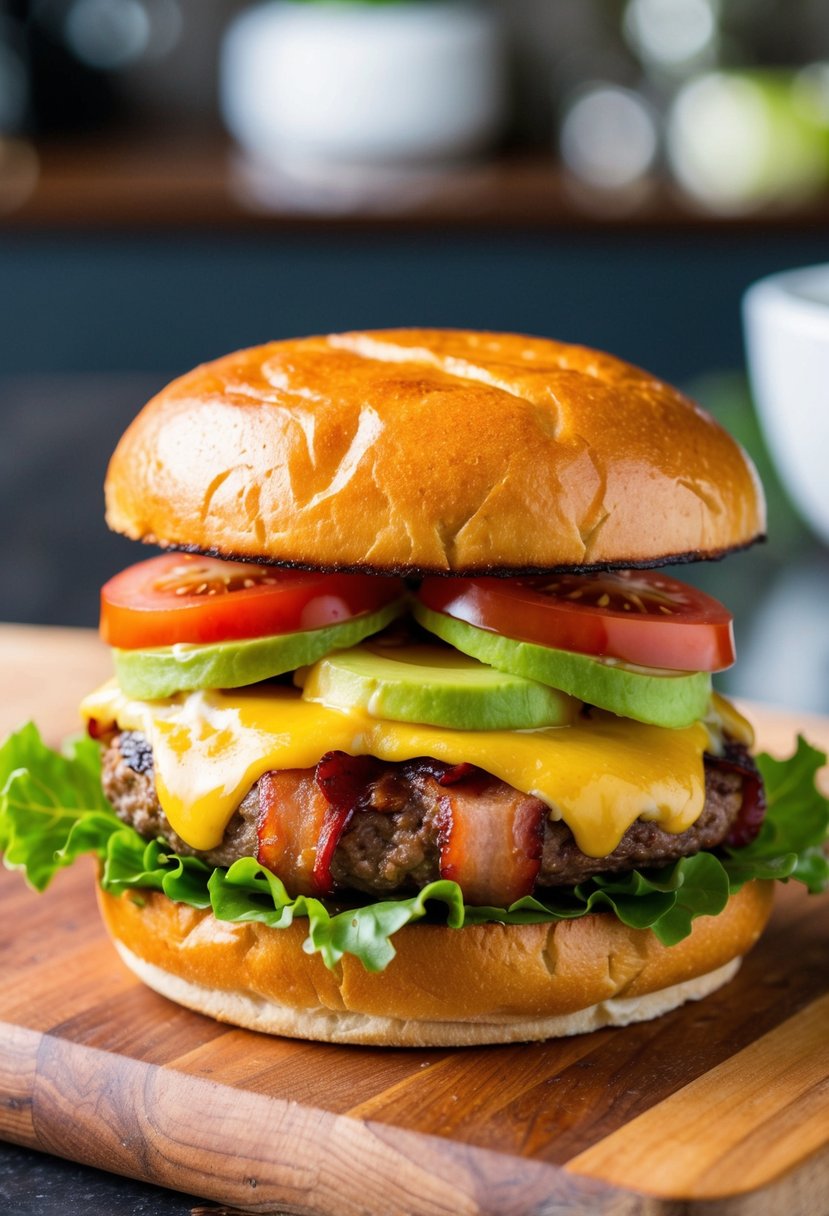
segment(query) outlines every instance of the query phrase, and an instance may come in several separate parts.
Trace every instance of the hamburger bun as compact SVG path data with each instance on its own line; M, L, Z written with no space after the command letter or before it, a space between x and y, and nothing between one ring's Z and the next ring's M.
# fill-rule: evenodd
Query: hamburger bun
M345 334L269 343L202 365L158 394L129 427L112 457L105 486L109 526L139 541L226 558L373 574L510 574L662 565L671 561L717 557L755 541L765 530L763 493L749 458L715 421L677 390L619 359L578 346L515 335L417 329ZM149 985L178 1002L225 1021L279 1034L338 1042L444 1046L542 1039L655 1016L726 982L761 932L771 908L770 884L744 886L717 917L699 916L685 940L666 948L651 930L633 930L607 912L537 924L488 923L456 929L423 920L394 932L395 957L382 973L370 972L353 953L328 970L321 955L306 950L307 919L277 930L252 919L232 924L152 890L137 898L101 893L102 914L124 960ZM701 741L692 762L682 758L663 776L683 791L705 774ZM598 726L585 765L591 777L608 769L607 745ZM613 788L647 783L641 766L632 761ZM309 822L303 804L286 796L285 823ZM352 907L364 887L324 886ZM662 807L662 785L653 784L641 816ZM443 839L437 841L441 878L456 872L451 856L443 869ZM211 791L226 781L210 771ZM332 741L315 739L322 757ZM262 739L241 719L234 725Z
M102 916L124 962L147 985L176 1002L222 1021L280 1035L333 1042L401 1046L462 1046L540 1040L649 1019L715 990L734 976L742 956L758 939L772 910L773 882L751 882L741 889L718 916L696 918L690 936L672 947L663 946L651 931L631 929L608 914L594 914L577 920L527 925L482 924L458 930L424 923L408 926L395 935L396 955L384 973L372 973L347 954L333 971L326 968L320 956L302 950L307 928L299 921L284 929L218 921L210 912L175 903L159 892L142 892L140 904L128 893L118 897L98 890Z
M116 532L162 546L283 564L384 573L510 573L603 567L657 566L672 561L717 557L760 538L765 528L763 496L755 470L744 452L710 416L672 387L619 359L578 346L516 335L412 329L279 341L236 353L193 370L159 393L136 418L114 452L106 482L107 521Z

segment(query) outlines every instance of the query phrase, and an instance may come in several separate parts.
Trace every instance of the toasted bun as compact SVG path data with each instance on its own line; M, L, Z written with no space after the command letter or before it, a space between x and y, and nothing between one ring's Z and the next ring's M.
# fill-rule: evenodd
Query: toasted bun
M283 341L232 354L181 377L151 401L127 430L112 459L106 481L107 521L115 531L160 545L280 563L381 572L500 572L662 564L667 561L717 556L750 543L765 531L764 502L755 470L745 453L706 413L671 387L618 359L586 349L539 338L460 331L402 330Z
M233 924L216 920L211 913L175 903L162 894L141 892L143 902L99 892L104 919L123 959L145 983L173 1000L217 1019L263 1031L307 1039L398 1046L457 1046L543 1039L652 1018L686 1001L704 996L732 977L743 954L756 942L771 912L773 883L753 882L732 897L721 915L696 919L691 935L674 947L664 947L650 930L632 930L607 913L552 924L516 926L489 924L455 930L426 924L405 927L395 936L396 956L383 974L368 973L356 959L346 955L335 970L328 970L319 955L303 952L307 928L302 920L278 931L257 923Z

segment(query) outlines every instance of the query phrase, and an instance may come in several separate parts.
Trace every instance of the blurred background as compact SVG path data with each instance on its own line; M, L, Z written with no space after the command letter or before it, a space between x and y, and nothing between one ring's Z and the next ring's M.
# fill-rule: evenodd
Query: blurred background
M829 7L824 0L274 0L253 6L243 0L0 0L0 620L94 625L99 583L144 553L104 529L101 490L107 457L127 422L155 390L197 362L267 339L331 330L413 324L527 331L606 348L690 390L742 439L759 465L770 499L770 542L724 563L687 568L680 574L726 600L736 614L740 663L723 681L731 691L805 709L829 710L829 553L791 503L791 473L779 480L757 421L745 368L739 302L752 281L788 267L829 261Z

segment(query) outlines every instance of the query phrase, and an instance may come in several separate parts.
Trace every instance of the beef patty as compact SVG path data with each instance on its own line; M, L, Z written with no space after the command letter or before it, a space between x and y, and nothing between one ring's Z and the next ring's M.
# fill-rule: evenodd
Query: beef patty
M440 876L441 842L445 824L447 791L435 775L435 761L417 760L399 764L372 762L375 767L336 844L330 864L330 876L337 890L354 890L377 896L413 892ZM571 886L595 874L658 866L718 845L735 832L743 807L744 782L757 782L756 768L745 747L729 742L724 759L705 756L705 804L696 824L680 834L669 833L654 823L639 819L627 830L613 853L599 858L586 855L577 846L568 825L538 813L540 866L535 881L535 888ZM146 738L135 731L114 735L103 755L103 788L117 815L147 838L162 837L176 853L199 856L211 865L227 866L242 856L258 857L258 828L265 813L258 782L250 789L231 818L219 847L203 852L190 848L172 829L158 801L154 783L152 751ZM520 794L503 782L474 770L486 783L486 795L492 805L508 800L519 812L543 806L536 799ZM315 770L308 770L309 783Z

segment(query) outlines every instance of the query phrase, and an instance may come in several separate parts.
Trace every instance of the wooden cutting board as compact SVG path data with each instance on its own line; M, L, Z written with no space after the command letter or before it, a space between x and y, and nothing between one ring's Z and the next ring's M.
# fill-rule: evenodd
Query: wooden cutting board
M829 1209L829 901L782 888L771 926L734 981L712 997L647 1024L537 1045L465 1050L382 1050L293 1042L230 1029L177 1007L142 987L120 964L96 918L91 863L66 870L43 897L30 893L16 873L0 874L0 1138L261 1213L288 1212L322 1216L561 1216L578 1213L731 1216L815 1216ZM0 729L34 712L52 739L73 727L75 700L107 672L107 657L91 634L0 626L0 662L5 684ZM802 719L757 708L761 745L785 750ZM804 723L814 741L829 746L829 720L814 718Z

